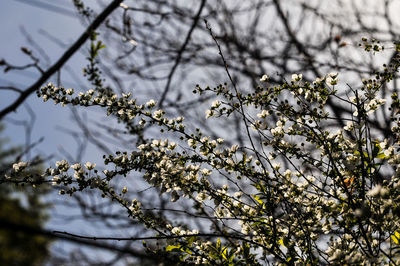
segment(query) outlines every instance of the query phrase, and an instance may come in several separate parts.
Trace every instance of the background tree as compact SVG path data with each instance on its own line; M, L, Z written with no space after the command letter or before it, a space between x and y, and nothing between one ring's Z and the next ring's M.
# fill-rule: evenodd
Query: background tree
M44 202L43 198L48 191L48 188L41 186L36 189L32 188L32 184L26 186L20 187L7 183L6 176L10 174L14 162L24 154L23 150L19 148L5 148L6 141L3 137L0 141L0 225L0 262L5 265L41 265L45 262L49 255L49 245L51 242L49 238L28 232L18 231L18 226L26 226L31 228L40 229L44 227L44 224L48 218L48 210L50 205ZM39 164L40 162L39 158L34 158L31 162L32 166L29 170L29 174L38 173L41 171ZM3 131L3 125L0 130Z

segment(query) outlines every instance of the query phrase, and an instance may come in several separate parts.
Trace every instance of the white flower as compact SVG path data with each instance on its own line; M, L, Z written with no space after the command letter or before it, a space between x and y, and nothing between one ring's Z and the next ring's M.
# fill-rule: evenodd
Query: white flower
M338 78L337 80L338 73L333 73L333 72L331 73L327 76L326 81L328 84L333 86L337 84L338 82Z
M15 172L18 172L24 169L27 165L27 163L25 162L19 162L14 164L13 163L13 168Z
M193 235L198 235L199 234L199 230L192 230L191 233Z
M386 138L384 141L379 143L380 148L385 149L388 143L388 141Z
M344 126L344 130L349 131L351 131L354 127L353 121L348 121L345 127Z
M390 147L384 151L384 155L387 157L391 156L394 150L394 149L392 146Z
M207 143L209 139L209 137L204 137L200 139L200 142L203 143Z
M238 150L239 146L240 145L235 144L237 145L233 145L230 150L233 154L234 153Z
M316 78L314 82L313 80L313 84L316 85L321 85L324 80L324 78Z
M257 114L257 117L261 118L265 118L269 115L269 111L265 110L262 110L262 112Z
M152 99L150 100L146 103L146 104L147 107L151 107L150 108L155 106L156 104L155 100Z
M381 185L376 185L376 186L372 188L372 189L367 192L367 195L373 197L374 197L380 194L382 188Z
M208 169L202 169L201 172L204 176L208 176L211 175L212 171Z
M218 108L221 104L222 103L218 100L216 100L212 103L211 107L214 108Z
M55 165L59 168L63 167L65 165L69 163L65 160L60 160L62 161L56 161Z
M146 146L148 145L142 144L138 146L138 149L143 150L148 147Z
M215 148L217 145L217 141L215 140L213 140L209 142L210 147Z
M312 95L313 94L309 91L306 91L305 95L304 96L307 101L310 100L310 99Z
M336 79L338 75L338 73L336 72L331 72L328 76L334 79Z
M312 183L316 180L314 176L309 175L308 177L307 175L308 182Z
M280 163L273 163L272 166L275 170L279 170L281 166Z
M53 186L57 185L60 179L59 176L54 176L52 179L52 184Z
M207 198L207 194L203 193L205 192L201 192L197 194L196 199L197 201L202 202Z
M62 161L58 161L55 163L57 168L61 171L66 171L64 172L68 171L69 167L70 167L68 162L65 160L60 160Z
M292 171L288 169L284 172L284 176L290 177L292 175Z
M74 93L74 89L70 88L66 90L66 92L68 95L72 95Z
M387 100L385 99L376 99L376 101L377 101L379 105L381 105L385 104Z
M269 80L269 76L265 74L261 77L260 81L263 82L265 82Z
M292 74L292 81L295 82L303 80L302 79L302 74Z
M120 7L125 8L123 9L128 9L129 8L126 4L122 3L120 3Z
M160 141L158 140L153 140L151 145L152 147L156 147L160 145Z
M206 119L212 117L214 115L214 111L210 110L206 110L205 114L206 112Z
M179 227L174 227L171 231L171 233L175 234L179 234L181 231Z
M194 147L196 145L196 141L192 139L190 139L187 141L189 146L192 147Z
M94 163L86 162L85 167L89 170L95 169L93 168L97 165Z
M76 164L71 165L71 167L73 170L77 170L81 169L81 164L80 163L76 163Z
M357 102L357 98L354 96L350 96L352 97L349 97L350 102L355 103Z
M176 148L177 144L174 142L170 142L168 148L168 149L173 150Z
M276 124L277 127L272 129L271 130L271 134L274 136L278 136L284 133L285 132L284 129L284 125L282 121L280 120L278 120Z
M241 198L243 194L243 192L235 192L234 195L235 198Z
M131 92L130 92L126 94L124 93L122 93L122 97L124 98L128 98L126 99L130 98L131 94Z
M163 110L158 110L153 113L153 118L158 119L159 119L163 116L164 112Z

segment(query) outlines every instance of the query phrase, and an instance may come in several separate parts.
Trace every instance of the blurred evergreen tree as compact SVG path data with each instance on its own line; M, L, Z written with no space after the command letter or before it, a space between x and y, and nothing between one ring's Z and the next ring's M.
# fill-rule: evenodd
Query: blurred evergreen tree
M39 229L43 228L45 222L48 218L47 211L50 205L43 202L43 196L49 191L45 186L31 187L23 187L13 184L7 183L6 178L7 173L11 171L13 163L17 157L24 153L19 147L5 148L6 139L0 136L0 265L43 265L49 254L49 245L51 240L45 237L29 233L25 230L18 230L19 227ZM28 168L26 172L31 172L39 171L41 165L35 165ZM4 126L0 124L0 135L3 130Z

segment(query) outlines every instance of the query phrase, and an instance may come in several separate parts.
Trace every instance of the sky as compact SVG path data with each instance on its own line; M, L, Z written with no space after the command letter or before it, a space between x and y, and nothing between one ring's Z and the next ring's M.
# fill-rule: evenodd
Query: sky
M60 41L68 45L80 35L83 29L78 18L76 18L33 6L17 0L5 0L1 2L0 15L0 36L3 36L0 46L1 47L0 58L4 59L11 64L16 65L23 65L30 61L28 56L23 53L20 48L25 47L32 50L34 54L38 55L38 49L34 46L30 45L25 32L43 49L50 61L43 60L43 68L45 69L58 58L62 55L64 49L54 42L45 37L41 32L46 31L49 35L57 37ZM36 118L33 130L32 141L38 140L40 137L45 136L44 142L36 149L54 152L57 145L64 136L56 130L56 125L67 125L69 118L69 113L57 106L50 104L43 104L41 100L33 93L26 102L34 112ZM18 71L16 70L5 73L1 70L0 77L0 82L1 86L12 85L23 89L29 87L36 79L40 74L35 69L31 68L24 71ZM17 126L8 123L5 134L11 139L12 144L24 144L25 140L25 133L23 127ZM16 98L17 94L13 92L9 92L1 91L0 102L0 109L4 108ZM7 119L19 120L24 120L28 117L27 112L27 107L24 105L18 108L17 112L7 116ZM66 7L71 13L73 11L72 7L67 5L69 1L65 0L55 0L60 7ZM74 67L80 59L76 56L68 64ZM62 73L62 76L68 85L68 77ZM52 77L52 81L56 77Z
M70 0L57 0L53 1L39 0L2 0L0 6L0 36L4 36L0 41L0 59L4 59L12 65L24 65L31 62L29 57L21 51L21 47L25 47L33 51L34 55L40 58L41 67L45 70L60 58L67 48L82 34L85 29L75 11ZM65 133L64 129L80 131L73 121L69 108L64 108L49 101L45 103L33 93L16 112L10 114L5 118L6 128L3 134L10 140L9 145L24 145L26 141L26 133L22 121L29 122L32 116L27 110L31 109L34 117L31 142L36 142L43 137L42 142L35 146L31 154L53 155L52 161L65 158L60 152L62 148L73 154L78 150L78 142L69 134ZM71 87L77 90L88 90L80 85L85 82L81 70L88 64L85 59L88 43L65 64L80 80L79 84L67 71L61 71L61 85L67 88ZM23 89L27 88L36 81L40 74L36 69L32 68L21 71L15 70L4 73L0 67L0 86L11 85ZM0 94L0 109L5 108L17 98L18 94L14 92L2 90ZM91 8L98 9L97 0L85 1ZM55 75L47 81L57 83L57 76ZM88 151L95 152L94 147L89 147ZM85 156L86 161L89 156Z
M23 65L29 62L29 57L21 51L21 47L25 47L33 51L33 53L42 59L42 68L46 69L62 55L66 48L78 38L85 29L78 18L70 0L56 0L52 1L38 0L1 0L0 9L0 58L13 65ZM60 127L79 130L71 119L71 114L68 108L64 108L59 105L55 106L51 101L45 103L33 93L16 112L8 115L5 120L6 127L1 137L9 139L9 146L24 145L26 141L24 126L14 122L29 121L30 116L27 110L31 109L35 118L32 130L31 142L37 142L40 138L44 137L43 141L34 148L32 154L53 155L52 162L57 160L64 159L60 153L60 146L72 153L77 149L77 142L69 135L63 132ZM0 86L11 85L23 89L28 88L40 76L39 72L32 68L22 71L11 71L4 73L4 68L0 68ZM86 64L83 53L86 48L84 47L81 52L73 56L67 64L78 76L82 76L82 69ZM47 225L48 228L78 232L83 230L82 224L78 223L59 226L62 221L51 219ZM18 95L13 92L0 90L0 109L4 108L14 101ZM67 72L61 72L61 83L66 87L79 87ZM86 154L85 159L95 152L93 146ZM67 211L72 214L71 210L63 209L57 209L58 214ZM95 0L85 3L96 5ZM56 82L56 77L52 77L49 81ZM32 45L28 38L32 39L36 45ZM68 247L64 242L63 248Z

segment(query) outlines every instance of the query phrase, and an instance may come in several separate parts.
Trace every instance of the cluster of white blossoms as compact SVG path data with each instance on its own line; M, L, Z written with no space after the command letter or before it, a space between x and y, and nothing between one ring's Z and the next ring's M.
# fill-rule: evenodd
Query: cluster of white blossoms
M211 108L205 111L206 116L205 118L207 119L215 115L217 110L221 105L222 104L219 100L215 100L213 103L212 101Z
M364 97L356 99L358 98L355 96L353 96L349 98L350 101L356 105L357 109L353 112L353 116L357 117L359 114L359 109L362 108L362 110L366 112L367 116L375 112L378 108L386 103L386 99L378 99L374 97L373 98L369 97L365 99Z
M338 73L337 73L331 72L333 73L328 74L325 79L325 80L327 84L332 86L337 85L338 81ZM317 83L317 80L316 81Z
M136 216L137 217L141 217L143 216L143 212L141 210L141 204L137 199L133 199L135 200L132 200L131 205L130 204L129 209L132 213L132 215Z
M302 74L293 74L291 82L272 87L258 87L255 93L239 96L236 91L221 85L216 88L197 89L200 93L210 91L224 98L213 102L205 117L228 116L235 111L243 121L243 126L252 127L256 131L240 128L246 138L241 146L221 138L208 136L199 129L193 132L185 126L183 117L169 118L165 111L157 109L154 99L140 105L128 94L119 96L110 92L90 90L75 95L73 91L48 84L37 93L45 100L52 100L56 103L86 106L100 106L107 109L107 114L126 124L128 130L133 122L142 127L152 125L174 134L175 139L150 139L139 145L135 151L118 152L103 157L107 169L100 173L93 162L71 164L64 160L57 162L56 167L45 170L50 182L62 187L62 194L70 194L87 189L95 189L124 207L130 216L167 239L168 244L163 251L179 252L184 263L215 264L241 262L253 265L272 257L277 261L299 265L320 263L341 264L348 262L359 264L389 262L388 256L382 255L376 261L371 254L391 254L396 244L392 237L400 227L399 213L400 157L394 146L400 143L399 139L373 140L368 130L367 116L385 104L384 100L375 98L373 82L368 83L366 93L342 102L358 109L352 118L335 123L325 106L329 99L342 100L332 87L338 84L338 73L331 73L312 82L304 81ZM116 192L111 179L118 176L130 177L131 172L139 174L153 187L169 196L171 206L178 206L176 210L183 213L180 203L192 203L193 209L183 210L189 214L188 222L181 219L160 221L145 204L137 199L127 200L132 191L125 187ZM13 165L15 176L27 166L21 162ZM203 231L194 228L198 218L208 224ZM380 169L387 162L396 169L392 176L387 176L391 168ZM259 80L268 86L269 77L265 75Z
M63 160L59 161L58 160L55 164L57 168L60 172L64 172L68 171L68 170L70 167L69 163L67 162L69 161Z
M95 163L87 162L86 161L85 166L87 170L91 170L95 168L96 166L96 164Z
M199 230L185 230L180 227L174 227L170 224L168 224L167 223L166 228L170 230L172 234L177 235L184 236L197 235L199 234Z
M17 163L14 163L12 167L13 167L13 169L15 172L19 172L23 170L27 167L28 163L26 162L21 161Z
M283 120L278 120L276 123L276 127L271 129L271 134L276 137L277 136L283 137L285 133L285 128L284 130L285 122L286 122L284 118Z
M76 164L71 165L71 167L74 171L74 178L79 179L84 178L84 170L80 163L76 163ZM89 170L89 169L87 166L86 168Z
M292 74L292 82L298 82L302 80L303 76L302 74Z
M262 118L264 118L264 120L267 116L271 115L271 111L269 110L262 110L260 114L259 112L257 115L257 117Z

